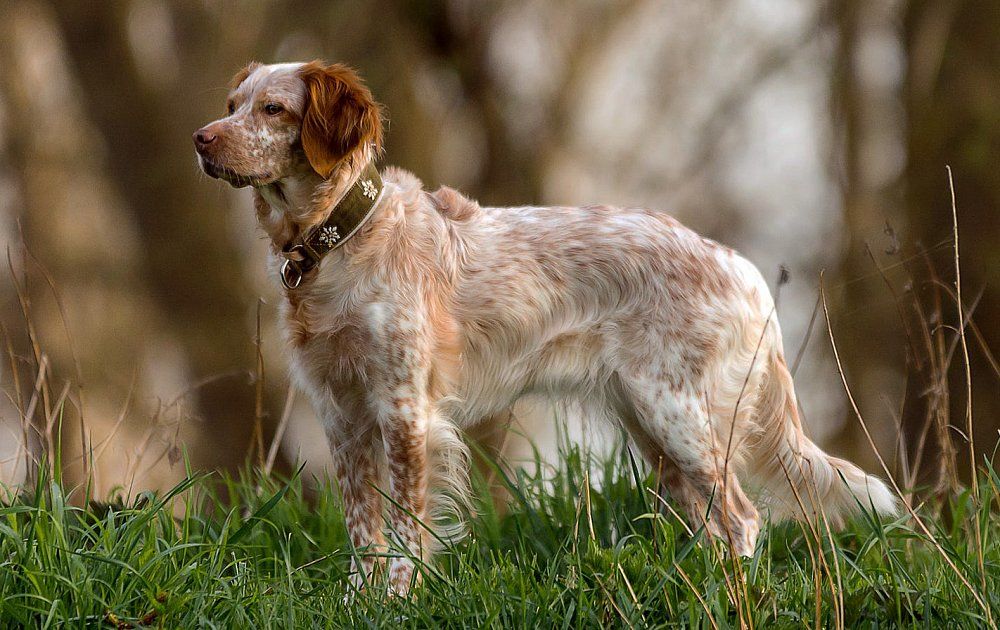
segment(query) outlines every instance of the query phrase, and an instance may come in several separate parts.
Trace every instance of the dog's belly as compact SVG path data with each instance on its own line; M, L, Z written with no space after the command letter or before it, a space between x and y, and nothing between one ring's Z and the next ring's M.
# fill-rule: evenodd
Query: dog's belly
M485 419L507 410L521 397L530 394L542 394L555 398L577 397L591 394L605 381L609 370L601 338L594 333L568 332L557 335L546 341L514 348L489 348L479 351L474 348L464 354L455 407L450 414L456 423L464 427L471 427Z

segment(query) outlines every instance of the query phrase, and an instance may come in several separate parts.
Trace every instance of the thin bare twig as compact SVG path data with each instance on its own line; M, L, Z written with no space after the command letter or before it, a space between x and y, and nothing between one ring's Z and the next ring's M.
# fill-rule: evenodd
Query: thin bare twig
M24 242L22 236L22 246L26 257L30 258L35 267L42 275L49 287L58 309L62 326L68 343L70 356L74 367L75 375L75 386L78 402L78 420L81 444L81 454L83 469L83 478L89 480L92 463L87 456L88 450L86 424L84 414L83 385L83 371L76 350L76 344L70 329L66 310L62 295L57 286L54 278L48 270L30 250Z
M264 477L269 476L272 470L285 431L289 422L297 391L293 384L289 384L282 415L274 435L269 449L264 467Z
M962 293L959 246L959 234L957 218L957 203L951 167L946 165L950 190L953 227L956 302L959 325L959 334L963 354L966 385L966 429L968 437L970 476L971 487L974 504L977 509L981 507L978 483L978 478L972 416L972 384L970 360L965 330L966 326ZM981 524L978 516L973 519L978 567L982 581L981 588L986 591L986 577L984 563Z
M881 455L858 407L846 378L839 352L833 333L825 292L822 287L822 274L821 277L821 292L823 309L826 321L829 338L840 378L852 410L859 423L866 438L884 474L911 517L955 575L971 594L985 615L990 627L997 628L990 610L980 595L963 574L944 550L912 506L906 503L904 496Z
M264 469L265 463L265 456L263 432L264 406L264 363L262 345L261 311L263 303L263 299L258 299L256 314L256 336L255 340L256 352L255 397L255 410L253 440L253 447L256 452L259 466Z

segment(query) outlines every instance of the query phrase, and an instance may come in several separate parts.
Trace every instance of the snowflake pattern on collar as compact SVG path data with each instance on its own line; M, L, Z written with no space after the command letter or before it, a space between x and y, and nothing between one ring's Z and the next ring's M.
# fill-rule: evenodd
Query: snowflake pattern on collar
M318 232L318 241L323 245L327 247L333 247L341 238L341 237L336 226L325 226Z
M377 189L373 182L369 178L361 182L361 186L363 195L373 200L377 197Z

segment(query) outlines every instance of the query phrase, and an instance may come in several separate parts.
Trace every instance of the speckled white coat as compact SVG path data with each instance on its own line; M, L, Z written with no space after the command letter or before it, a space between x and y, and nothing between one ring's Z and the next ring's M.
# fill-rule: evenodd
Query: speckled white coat
M759 511L744 492L739 479L749 481L758 503L780 519L820 509L832 520L861 503L892 514L896 503L884 484L845 461L828 456L803 435L773 305L766 283L753 265L729 249L696 234L662 212L604 206L485 208L446 187L430 193L409 173L391 168L384 170L385 190L369 223L285 298L283 313L295 383L309 395L328 432L353 542L360 548L382 548L382 504L376 485L389 493L388 523L394 545L406 552L392 561L388 579L395 591L406 591L414 574L412 556L426 558L437 539L452 534L439 518L466 497L466 450L459 433L506 417L512 404L527 393L579 398L622 424L690 521L725 541L736 554L752 554L760 523ZM276 279L281 247L323 220L377 149L381 133L369 134L327 176L317 177L315 150L273 146L287 129L248 133L245 118L225 159L231 181L267 170L268 178L256 178L258 216L276 245L272 262ZM277 91L292 94L288 107L302 121L312 108L327 108L331 126L338 122L337 108L315 95L313 74L286 65L251 67L236 85L235 98L254 103L276 98ZM350 70L331 65L328 78L363 104L371 97ZM375 563L367 559L358 574L371 573Z

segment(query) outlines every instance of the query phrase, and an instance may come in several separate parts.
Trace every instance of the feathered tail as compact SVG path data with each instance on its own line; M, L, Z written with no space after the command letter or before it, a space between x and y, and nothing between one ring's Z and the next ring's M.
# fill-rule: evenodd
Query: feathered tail
M769 349L756 407L756 423L760 432L747 461L751 475L764 494L764 502L775 519L810 517L821 512L834 524L841 524L844 517L856 512L863 506L883 515L892 516L898 514L898 504L895 496L882 480L866 473L848 461L828 455L807 437L802 430L791 377L778 342Z

